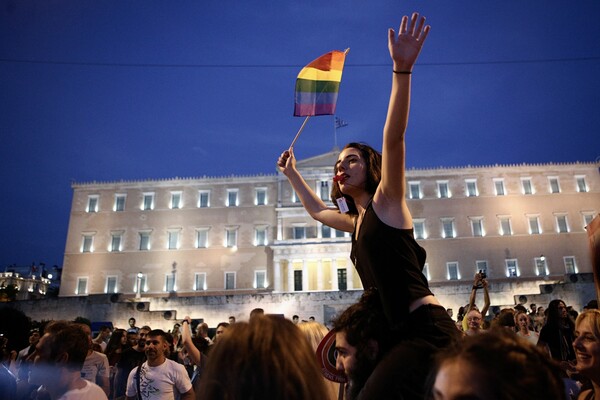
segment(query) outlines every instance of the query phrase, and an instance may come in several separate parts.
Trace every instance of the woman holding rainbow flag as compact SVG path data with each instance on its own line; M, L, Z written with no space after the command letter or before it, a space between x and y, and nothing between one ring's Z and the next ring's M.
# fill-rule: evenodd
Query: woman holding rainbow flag
M389 29L388 46L393 65L391 94L383 134L383 146L381 154L369 146L361 143L349 143L340 153L334 168L332 199L337 208L329 208L307 184L296 168L293 147L282 153L277 163L280 170L288 179L311 217L335 229L352 233L352 259L365 289L375 288L380 298L384 313L395 338L395 346L384 355L378 354L379 364L386 369L378 372L376 366L365 386L365 391L369 387L369 398L377 398L372 389L388 395L393 386L404 385L408 393L424 393L425 374L430 365L432 353L449 344L460 335L453 322L429 289L427 280L423 274L426 252L414 239L412 218L406 202L405 173L405 135L408 119L410 99L411 75L415 63L430 30L430 26L425 24L425 18L415 13L410 18L403 16L398 35L393 29ZM416 348L424 350L415 358ZM359 398L366 398L362 391Z

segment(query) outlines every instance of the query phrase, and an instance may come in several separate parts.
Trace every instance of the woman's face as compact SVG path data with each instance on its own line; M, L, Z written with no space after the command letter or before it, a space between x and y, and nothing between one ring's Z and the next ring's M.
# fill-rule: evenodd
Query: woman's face
M517 323L519 328L528 328L529 324L529 320L526 314L520 314L517 319Z
M356 188L364 190L366 181L366 164L360 151L355 148L347 148L341 151L335 166L336 178L335 178L343 194L349 194Z
M127 343L127 337L124 333L121 337L121 345L126 345Z
M600 339L595 334L591 322L591 318L588 317L581 320L576 327L575 333L576 337L573 344L576 354L576 369L583 375L591 379L600 381Z

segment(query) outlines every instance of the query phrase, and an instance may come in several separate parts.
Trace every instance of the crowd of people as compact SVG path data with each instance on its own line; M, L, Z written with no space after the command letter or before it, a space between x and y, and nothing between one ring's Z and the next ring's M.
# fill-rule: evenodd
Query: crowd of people
M311 217L328 226L352 234L351 258L365 289L361 298L330 322L331 330L316 321L284 318L259 308L252 310L247 321L220 322L215 338L209 338L209 326L186 317L167 332L147 326L137 327L133 317L126 329L101 328L95 337L83 321L53 321L31 334L28 348L9 354L0 366L1 395L8 399L120 399L137 400L213 399L220 400L283 399L301 400L328 399L366 400L383 399L545 399L600 400L600 311L591 304L577 316L560 298L550 302L545 311L531 305L529 311L522 306L507 307L488 317L490 301L485 271L477 272L468 305L459 309L456 322L433 294L423 273L427 252L414 239L412 217L406 202L405 173L405 135L408 123L412 71L431 28L417 13L403 17L398 32L389 29L388 46L392 64L392 85L381 153L363 143L350 143L341 151L335 164L331 197L334 207L330 207L314 192L297 170L293 147L283 152L276 162ZM326 362L332 363L343 378L332 384ZM484 305L480 310L475 303L478 291L484 291ZM331 343L333 347L321 349L323 343Z

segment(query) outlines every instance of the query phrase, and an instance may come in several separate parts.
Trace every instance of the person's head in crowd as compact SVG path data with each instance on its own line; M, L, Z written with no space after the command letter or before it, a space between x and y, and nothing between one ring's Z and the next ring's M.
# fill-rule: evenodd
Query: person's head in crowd
M569 318L571 318L574 322L577 318L579 313L571 306L569 306L567 307L567 311Z
M505 329L483 331L480 334L466 337L450 348L439 353L436 365L430 376L430 399L441 400L475 399L496 400L544 400L565 398L563 381L560 368L538 347L518 337L515 333Z
M128 320L128 323L130 327L131 328L135 328L136 326L136 319L132 317Z
M138 339L136 343L139 348L144 348L145 346L146 338L149 332L152 330L149 326L145 325L140 328L137 334Z
M115 329L110 338L107 344L105 352L107 354L111 354L119 349L123 349L128 343L127 338L127 332L123 329Z
M98 338L103 341L106 341L111 335L111 328L108 326L104 325L100 327L98 334Z
M211 351L210 361L202 376L201 387L198 398L216 400L276 399L309 400L326 398L324 383L313 351L308 342L299 329L289 320L275 316L255 316L247 322L240 322L233 325L225 332Z
M467 329L466 333L470 335L471 334L477 333L482 330L482 325L483 319L481 314L478 309L473 308L466 314L467 324Z
M66 321L53 321L46 325L44 334L37 343L29 378L29 383L36 385L45 385L52 394L54 389L69 383L80 376L80 372L82 368L91 344L88 333L83 328L83 324L74 323Z
M446 311L449 317L452 318L453 316L453 309L451 308L447 308Z
M514 318L516 330L519 330L525 332L529 331L529 327L531 326L531 321L530 317L527 312L520 311L516 313Z
M527 310L522 304L518 304L513 307L513 308L515 312L519 312L519 311L523 312L527 312Z
M582 308L585 310L594 309L598 309L598 303L596 299L592 299Z
M236 323L236 319L235 316L230 316L228 320L229 320L229 323L230 325Z
M383 355L392 345L391 331L383 310L377 291L373 289L368 289L363 294L358 302L350 306L337 318L333 322L333 329L336 333L336 349L338 353L336 363L336 368L344 372L348 380L346 388L348 398L356 398Z
M228 328L229 328L230 324L226 322L220 322L217 326L216 328L214 342L216 342L225 332Z
M251 310L249 318L251 319L252 318L256 316L264 316L264 309L260 308L253 308L255 309Z
M324 325L315 321L309 321L303 322L296 325L308 340L315 355L319 345L323 339L329 332L328 328ZM328 395L323 400L329 399L334 400L338 399L340 384L326 379L323 375L323 377Z
M545 307L539 306L536 311L537 315L544 317L545 317L546 313L546 310L543 308Z
M197 336L201 338L206 338L208 337L209 327L207 323L203 322L197 325Z
M532 314L535 314L537 311L537 305L535 303L531 303L530 306L530 310Z
M556 299L549 302L546 317L546 325L551 326L557 328L564 324L568 324L569 326L574 327L574 322L569 318L566 304L560 299Z
M503 308L493 322L492 327L495 328L505 328L510 329L514 331L515 327L515 313L513 309L507 308Z
M293 315L292 320L292 321L294 324L298 324L300 320L299 321L299 316L297 315Z
M170 346L168 335L167 333L160 329L156 329L149 332L146 337L145 348L145 352L148 363L151 366L157 366L163 364L168 355Z
M315 317L314 316L310 316L309 319L309 321L315 321Z
M577 361L576 366L577 371L582 375L591 380L595 388L600 388L600 310L596 309L588 309L578 315L575 325L575 339L573 342ZM596 399L599 393L595 393Z
M30 346L35 346L38 342L40 339L40 333L39 329L35 328L30 330L30 334L28 340Z
M128 330L126 334L128 345L131 347L135 346L138 342L139 338L139 332L137 332L134 330Z

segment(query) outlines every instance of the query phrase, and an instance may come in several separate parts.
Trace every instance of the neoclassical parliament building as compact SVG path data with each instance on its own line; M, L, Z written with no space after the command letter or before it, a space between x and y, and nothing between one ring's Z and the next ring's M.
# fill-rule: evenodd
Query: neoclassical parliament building
M159 297L176 293L178 297L237 294L344 291L363 288L349 257L351 234L334 230L311 219L305 211L287 180L281 173L263 175L186 178L134 181L73 183L73 196L60 291L60 297L110 293L133 297ZM454 168L408 169L406 183L408 204L413 216L415 237L428 253L424 272L432 287L449 294L458 285L470 285L476 271L485 271L491 284L506 284L525 293L541 283L564 281L565 277L592 272L586 227L600 211L600 165L591 163L474 166ZM339 151L332 152L298 161L297 166L309 184L328 204L334 165Z

